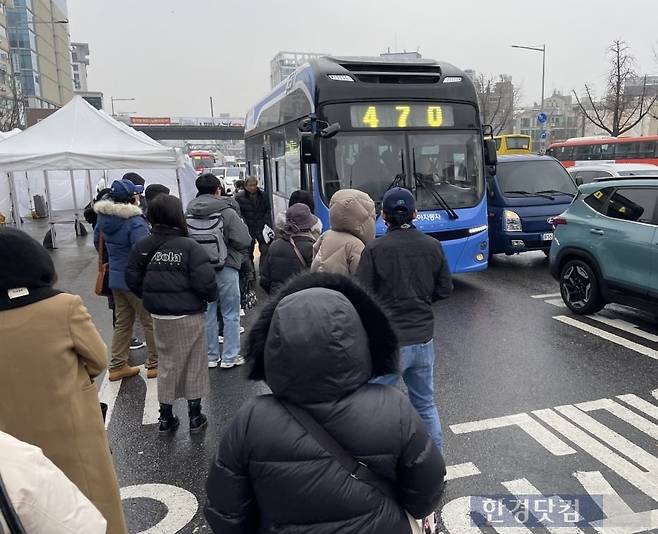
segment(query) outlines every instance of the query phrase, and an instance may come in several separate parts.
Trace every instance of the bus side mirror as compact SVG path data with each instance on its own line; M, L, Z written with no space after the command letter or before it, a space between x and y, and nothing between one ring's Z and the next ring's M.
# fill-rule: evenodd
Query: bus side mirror
M493 166L497 165L497 159L496 144L493 139L484 139L484 148L485 164L488 166Z
M319 159L318 154L318 144L316 135L311 132L301 132L300 137L301 156L303 164L311 164L318 163Z
M328 139L333 137L339 132L341 128L339 123L336 122L321 130L320 134L322 138Z

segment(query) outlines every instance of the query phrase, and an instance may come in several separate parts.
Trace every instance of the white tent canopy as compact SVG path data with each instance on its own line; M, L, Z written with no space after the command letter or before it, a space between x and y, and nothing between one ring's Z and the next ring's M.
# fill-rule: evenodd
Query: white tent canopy
M0 141L0 173L6 173L8 184L0 184L0 207L7 203L11 193L11 206L16 224L20 225L20 217L32 213L32 195L39 194L47 199L50 223L78 221L83 208L95 195L96 184L102 179L108 184L122 176L124 172L132 171L141 174L147 182L164 184L186 204L195 194L194 181L196 174L188 160L178 149L165 146L96 109L79 96L47 118L22 132Z
M127 168L142 169L176 168L183 166L182 158L175 148L167 147L97 110L78 95L60 110L28 129L7 139L0 143L0 168L3 172L48 170L78 170L123 169Z

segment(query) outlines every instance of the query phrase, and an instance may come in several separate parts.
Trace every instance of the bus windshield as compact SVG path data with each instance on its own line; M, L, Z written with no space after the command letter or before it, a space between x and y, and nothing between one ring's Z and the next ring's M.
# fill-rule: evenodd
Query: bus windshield
M367 192L376 203L381 203L384 193L393 186L408 187L416 197L418 210L430 210L443 209L441 198L451 208L474 207L482 198L484 183L482 168L481 140L478 132L464 132L452 130L440 132L431 131L379 132L344 132L331 139L325 140L322 148L323 164L321 175L323 180L325 198L327 202L338 189L354 188Z

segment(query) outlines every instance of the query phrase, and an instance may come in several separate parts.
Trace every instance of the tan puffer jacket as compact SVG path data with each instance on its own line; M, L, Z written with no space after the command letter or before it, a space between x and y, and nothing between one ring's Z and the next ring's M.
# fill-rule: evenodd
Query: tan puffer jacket
M366 193L353 189L344 189L335 193L330 202L330 221L331 229L321 236L314 246L314 258L311 269L314 272L328 272L350 276L355 273L359 263L362 251L367 243L375 238L375 206L373 201Z

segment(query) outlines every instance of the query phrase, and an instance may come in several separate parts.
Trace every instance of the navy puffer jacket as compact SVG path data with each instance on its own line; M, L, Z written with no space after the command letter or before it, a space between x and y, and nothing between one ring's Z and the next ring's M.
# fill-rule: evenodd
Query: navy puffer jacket
M128 291L125 275L129 256L133 245L150 234L148 225L139 206L134 204L114 202L110 200L102 200L94 204L94 210L98 217L94 233L94 243L98 250L100 234L102 231L109 261L109 288L114 289Z
M344 276L316 273L294 278L264 309L249 338L248 357L253 361L251 379L264 378L274 394L256 397L241 408L223 439L208 479L205 515L213 531L220 534L309 533L407 534L411 532L404 510L420 519L436 508L443 490L445 463L408 399L396 388L367 383L373 376L393 372L397 367L397 341L385 314L366 292ZM294 403L308 411L350 454L393 483L399 492L397 501L383 495L379 490L353 477L293 418L278 398Z

